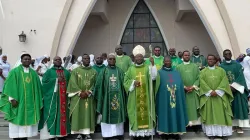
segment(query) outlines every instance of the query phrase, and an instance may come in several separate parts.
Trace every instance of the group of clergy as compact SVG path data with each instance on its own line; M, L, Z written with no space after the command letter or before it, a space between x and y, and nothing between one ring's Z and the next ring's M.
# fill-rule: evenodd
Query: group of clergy
M91 139L90 134L94 133L96 125L100 123L103 139L123 139L124 131L124 125L128 117L129 129L129 134L134 140L141 139L151 139L156 132L162 140L170 138L181 139L180 135L186 133L187 129L191 128L198 133L202 130L211 140L218 136L227 139L235 130L238 133L243 133L242 127L249 127L248 112L248 90L243 73L243 69L241 65L232 59L232 54L230 50L223 51L224 61L216 67L217 59L215 55L202 56L198 47L194 47L191 55L189 51L183 51L181 58L176 55L176 51L173 47L169 51L169 56L161 57L161 48L156 46L153 50L154 55L144 60L145 50L143 46L138 45L133 50L134 60L124 54L121 45L115 48L116 55L110 53L107 57L107 67L103 62L103 54L95 57L95 64L91 64L91 57L85 53L81 58L77 67L69 71L62 65L62 59L57 56L53 59L53 65L43 74L38 73L30 67L31 62L31 58L30 54L25 53L21 55L21 64L15 68L11 70L4 84L2 95L0 102L0 111L4 113L4 119L9 122L9 137L18 140L23 140L40 134L40 139L65 139L68 135L83 139Z

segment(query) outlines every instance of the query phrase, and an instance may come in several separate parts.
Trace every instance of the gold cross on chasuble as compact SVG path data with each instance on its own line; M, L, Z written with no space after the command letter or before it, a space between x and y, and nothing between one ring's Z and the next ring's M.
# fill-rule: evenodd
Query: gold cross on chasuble
M115 84L117 77L113 76L115 75L113 73L111 78L110 76L110 80L113 87L115 87Z
M141 74L143 73L139 72L139 73L140 74L135 77L140 79L139 80L140 84L142 84L142 77L146 76Z

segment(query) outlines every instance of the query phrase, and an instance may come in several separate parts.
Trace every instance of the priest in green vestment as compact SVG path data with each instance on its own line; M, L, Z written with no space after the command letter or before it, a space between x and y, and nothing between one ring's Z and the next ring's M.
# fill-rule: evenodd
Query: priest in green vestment
M131 66L132 62L130 57L126 55L124 55L123 51L122 46L118 45L115 49L116 55L116 66L123 70L123 71L125 74L130 66Z
M243 68L240 64L235 61L230 58L232 58L232 54L230 50L226 49L228 50L224 50L223 55L225 59L220 66L225 70L229 81L234 98L233 102L232 103L232 109L234 118L233 122L233 126L236 126L236 129L237 133L244 133L244 131L242 129L242 127L249 127L249 123L248 112L249 112L248 107L248 90L244 76L243 72Z
M227 135L228 136L232 135L232 122L233 114L231 108L231 103L233 100L233 96L231 91L226 73L222 68L215 66L216 61L216 57L213 55L208 55L207 59L208 61L208 67L204 68L200 73L200 108L201 120L203 124L203 130L210 139L214 139L214 136L219 136L225 138L223 139L227 139Z
M176 52L175 48L170 48L169 50L169 54L171 57L172 67L174 70L177 66L178 65L182 63L182 61L177 55L176 57Z
M191 60L191 62L196 64L199 68L200 70L204 69L207 65L207 61L205 57L202 55L200 55L200 49L196 46L194 46L192 50L193 54Z
M91 67L95 70L96 70L97 74L98 74L104 69L105 69L106 66L103 64L103 59L102 55L98 55L100 56L96 56L95 59L95 65Z
M149 70L149 66L144 64L144 60L145 50L142 46L139 45L134 48L133 53L135 57L135 64L129 68L125 75L124 82L125 89L128 94L127 111L128 111L129 125L130 132L129 133L130 136L138 137L142 137L154 135L155 133L154 129L155 127L156 122L155 113L155 96L154 92L149 92L153 90L152 84L152 80L155 80L157 75L157 69L153 61L151 62L152 66ZM157 90L157 86L155 89Z
M22 64L11 70L6 80L3 88L2 97L0 101L0 111L4 113L4 119L9 122L9 137L11 138L18 139L22 138L23 139L27 139L27 137L32 137L38 135L38 124L40 119L41 111L43 105L42 98L41 85L40 80L37 74L34 70L30 68L31 60L31 56L26 53L21 55L21 62Z
M61 137L64 137L70 134L70 129L69 108L69 99L66 93L66 91L68 83L70 76L70 72L61 66L62 65L62 61L60 57L56 56L53 60L53 67L47 70L43 76L42 81L42 88L44 103L43 112L41 116L41 120L39 124L40 134L40 139L51 139L53 138L55 140L55 137L58 137L58 139L64 139Z
M161 70L158 71L158 76L160 80L157 80L157 81L156 85L160 85L159 86L156 96L156 114L158 119L157 124L157 132L160 134L165 134L170 135L175 133L174 138L179 140L180 139L179 135L186 133L186 127L188 124L188 118L186 110L187 108L185 98L185 94L184 87L180 73L175 70L174 71L171 67L171 58L172 57L168 56L164 58L164 65ZM166 137L169 138L169 136Z
M156 65L157 69L157 70L161 69L163 65L164 58L165 57L161 56L161 48L158 46L157 45L154 49L154 55L152 56L154 60L154 64ZM146 59L146 64L149 65L151 64L150 59Z
M200 126L195 126L197 125L201 125L200 119L199 116L199 75L200 71L197 65L193 63L190 62L190 52L188 51L184 51L183 54L183 63L177 66L176 69L181 75L181 77L183 81L185 92L186 99L187 111L189 122L189 126L193 126L194 129L197 133L199 130Z
M123 85L124 77L124 73L119 67L115 66L115 55L111 53L108 57L108 65L98 76L95 91L95 97L97 101L97 111L98 113L101 117L101 124L102 136L105 138L113 139L111 138L123 139L124 129L124 124L126 116L126 95L125 90Z
M83 65L77 68L72 71L67 90L68 95L70 98L70 106L71 128L71 134L80 134L84 135L88 140L90 137L89 133L94 133L95 129L96 118L95 115L96 110L94 96L92 95L95 85L97 72L90 66L90 59L89 55L85 54L83 56Z

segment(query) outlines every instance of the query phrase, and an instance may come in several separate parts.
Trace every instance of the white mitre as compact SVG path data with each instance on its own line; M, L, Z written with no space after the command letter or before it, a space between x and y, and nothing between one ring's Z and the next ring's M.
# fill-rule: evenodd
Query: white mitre
M145 56L145 50L143 46L139 45L137 45L133 50L133 55L136 56L138 54L143 54L141 55Z

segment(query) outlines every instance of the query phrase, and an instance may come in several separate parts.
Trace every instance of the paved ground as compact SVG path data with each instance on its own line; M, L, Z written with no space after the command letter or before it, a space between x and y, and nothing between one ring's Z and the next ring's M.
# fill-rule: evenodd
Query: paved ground
M3 120L3 117L1 113L0 116L0 140L10 140L8 136L9 132L8 131L8 124L7 122ZM202 133L198 134L196 134L193 132L189 132L185 134L182 137L183 140L208 140L206 136ZM246 128L244 134L240 135L236 133L232 134L234 135L229 138L231 140L250 140L250 128ZM97 133L92 136L93 140L102 140L101 133ZM130 136L129 138L128 133L125 133L125 140L130 140ZM39 136L35 137L29 139L33 140L39 140ZM154 140L159 140L158 138L154 138ZM72 138L71 140L73 140Z

